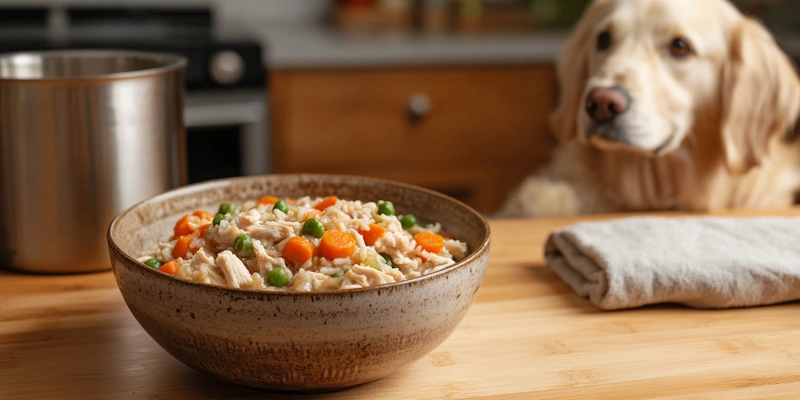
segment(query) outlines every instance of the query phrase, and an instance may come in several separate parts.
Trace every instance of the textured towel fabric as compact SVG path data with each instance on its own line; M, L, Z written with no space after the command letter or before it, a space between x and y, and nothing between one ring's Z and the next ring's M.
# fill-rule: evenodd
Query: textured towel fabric
M599 308L609 310L629 308L658 303L680 303L699 308L721 308L766 305L800 299L800 218L752 218L748 219L718 218L668 218L646 217L582 223L553 232L547 241L545 255L549 268L564 281L579 295L588 299Z

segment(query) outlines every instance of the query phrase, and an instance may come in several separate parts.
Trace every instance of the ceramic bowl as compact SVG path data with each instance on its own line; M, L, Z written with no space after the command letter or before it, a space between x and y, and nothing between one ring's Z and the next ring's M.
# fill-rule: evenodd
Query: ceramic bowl
M226 381L250 387L285 392L331 391L347 388L384 377L422 357L440 344L452 333L471 305L482 280L489 256L490 234L486 220L466 205L439 193L409 185L359 177L315 175L271 175L228 179L187 186L144 201L118 215L109 226L108 241L113 271L119 288L131 312L147 333L172 356L189 366ZM267 194L280 197L323 196L335 195L344 199L371 201L391 200L400 214L413 213L422 221L438 221L448 233L468 244L469 256L449 268L415 279L362 289L311 293L267 292L226 288L181 280L145 266L134 259L169 236L174 222L186 213L200 208L213 210L222 202L242 202L255 199Z

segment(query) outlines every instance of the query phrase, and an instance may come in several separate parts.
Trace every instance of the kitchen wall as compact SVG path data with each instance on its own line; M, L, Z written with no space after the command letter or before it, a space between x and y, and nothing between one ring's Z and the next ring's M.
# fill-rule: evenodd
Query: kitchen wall
M122 5L164 7L185 6L213 6L216 10L219 24L229 27L233 27L242 22L286 25L300 23L312 23L321 20L330 9L332 0L0 0L0 6L31 6L50 5L55 6L68 5ZM780 0L729 0L744 10L758 14L786 10L797 11L798 1Z
M321 20L326 14L331 4L331 0L0 0L0 7L7 6L52 6L56 7L68 5L111 5L116 6L127 5L140 7L144 6L161 7L212 6L215 10L215 14L217 27L225 33L238 30L240 26L262 25L267 26L314 23Z

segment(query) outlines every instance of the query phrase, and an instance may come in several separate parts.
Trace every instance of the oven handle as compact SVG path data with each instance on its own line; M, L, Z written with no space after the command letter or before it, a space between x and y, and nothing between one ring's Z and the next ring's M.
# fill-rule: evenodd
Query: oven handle
M217 126L263 124L266 114L266 102L264 94L260 91L243 91L241 92L219 93L187 93L184 109L184 124L186 128Z

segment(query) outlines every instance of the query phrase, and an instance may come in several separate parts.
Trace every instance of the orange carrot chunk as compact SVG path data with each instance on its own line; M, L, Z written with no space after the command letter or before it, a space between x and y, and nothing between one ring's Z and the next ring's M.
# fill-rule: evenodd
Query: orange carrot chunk
M283 251L283 255L285 259L292 261L298 264L302 264L312 258L315 248L314 244L310 241L300 236L291 237L286 244Z
M213 225L211 224L205 224L200 226L196 229L194 233L197 237L201 238L205 236L204 235L207 229Z
M352 256L355 250L356 240L349 234L343 231L334 230L330 231L326 231L321 238L319 246L321 254L328 260L332 260L338 258L343 258Z
M288 205L291 205L295 203L296 201L296 199L288 199L287 202Z
M322 211L331 206L335 204L338 200L338 198L334 196L331 196L324 199L319 203L315 206L316 209Z
M178 267L176 261L171 261L162 265L159 269L159 271L161 271L171 275L176 275L178 271Z
M190 245L194 238L190 236L180 236L177 241L174 248L173 247L172 256L176 259L180 257L185 258L187 253L190 249Z
M310 211L306 214L306 215L303 220L303 222L305 222L309 219L318 217L321 213L321 211L315 209Z
M363 236L365 244L369 246L374 245L376 241L384 235L386 231L385 227L378 225L374 223L369 223L369 230L357 230Z
M179 220L178 220L174 227L174 236L176 237L188 235L192 233L193 231L189 224L189 220L190 216L188 214L184 216Z
M414 238L418 245L422 247L422 249L432 253L436 254L440 253L443 248L444 244L444 238L440 235L433 233L425 232L417 234Z
M204 220L210 221L213 219L213 215L210 213L206 211L202 210L197 210L191 215L193 215L200 218Z
M266 205L275 204L279 199L273 196L264 196L259 199L257 203L260 205Z

